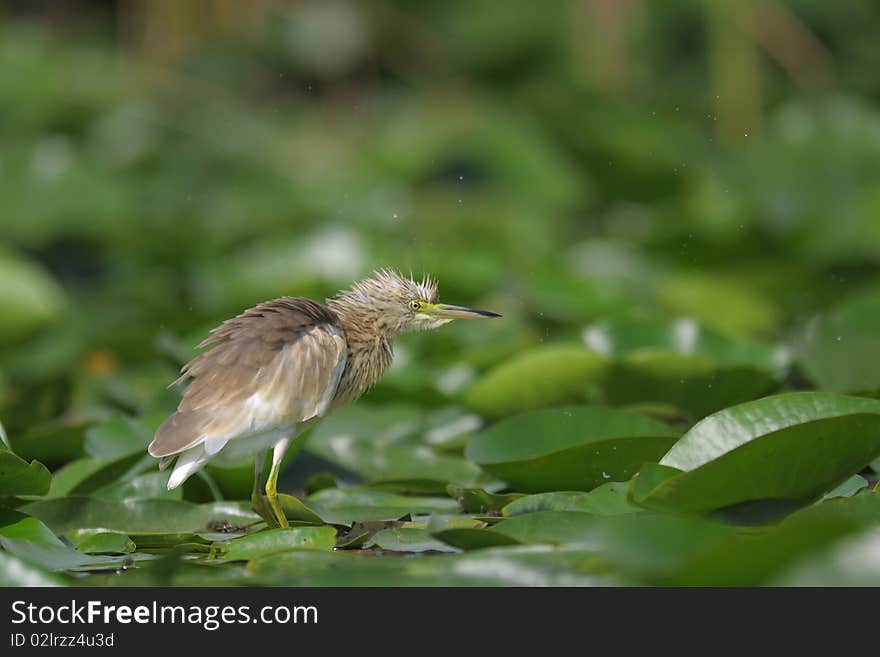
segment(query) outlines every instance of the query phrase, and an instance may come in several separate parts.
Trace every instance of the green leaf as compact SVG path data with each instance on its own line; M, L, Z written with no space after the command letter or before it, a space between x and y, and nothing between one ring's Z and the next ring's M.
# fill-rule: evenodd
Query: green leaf
M701 272L697 273L683 273L666 277L659 288L658 295L661 302L671 313L694 317L720 331L734 335L765 335L771 333L780 320L780 313L774 304L762 295L755 286L748 286L736 278L724 277Z
M543 493L522 497L504 506L502 510L503 515L507 517L542 511L575 511L597 515L617 515L641 512L641 508L630 503L627 497L629 484L624 482L609 482L589 492L569 491Z
M608 481L623 481L629 479L642 463L659 459L675 441L676 433L664 424L626 411L592 407L572 407L533 412L506 419L477 434L467 445L466 456L519 491L534 492L565 490L591 490Z
M661 466L683 470L680 474L662 469L662 478L652 474L659 469L650 465L643 473L652 481L643 480L641 475L633 482L632 497L636 503L651 508L687 511L706 511L758 500L777 500L806 503L837 485L860 470L880 453L880 401L823 393L789 393L746 403L709 416L692 428L660 461Z
M508 536L520 543L557 544L582 544L592 546L596 546L596 516L576 511L540 511L507 518L492 526L492 531Z
M491 528L469 527L453 527L431 532L432 536L450 546L464 550L472 550L503 546L519 545L519 541L512 537L502 533L496 532Z
M8 552L0 552L0 587L46 587L67 586L71 583L63 577Z
M58 318L65 305L65 299L62 290L45 270L34 262L2 249L0 253L0 306L3 310L3 322L0 322L0 343L7 343L30 334Z
M52 476L46 467L38 461L32 461L28 463L4 448L0 448L0 496L8 496L29 495L38 496L46 494L49 490L51 484Z
M782 351L760 343L724 336L690 319L681 319L672 323L616 318L586 327L583 335L587 345L614 360L603 382L603 391L607 401L616 405L656 404L670 406L700 417L735 403L749 400L773 387L786 360Z
M180 532L200 532L210 530L211 526L226 524L233 526L247 525L260 519L250 509L249 504L229 502L198 504L175 500L137 500L115 501L96 499L85 497L64 497L33 502L23 506L20 510L39 518L55 532L62 534L81 529L102 529L133 534L151 532L169 533Z
M7 435L4 427L2 421L0 421L0 447L4 447L8 450L12 451L12 448Z
M502 494L495 494L489 493L481 488L467 488L451 485L447 489L448 494L456 500L463 513L486 514L499 512L508 504L524 496L518 493Z
M546 546L510 546L449 555L438 555L427 558L404 558L367 556L345 552L289 551L250 561L248 568L250 584L282 586L589 586L608 582L608 578L584 572L585 562L593 556L580 548L553 548Z
M719 368L710 360L702 356L677 354L664 351L644 350L633 353L611 367L603 384L603 390L607 401L612 405L663 404L683 410L695 417L701 417L730 405L753 399L771 390L777 383L773 375L750 368Z
M88 554L127 554L133 552L136 548L135 542L125 533L90 529L84 529L68 533L66 536L81 553Z
M30 562L51 570L61 570L95 563L103 560L79 552L65 544L37 518L12 510L0 509L0 547L25 561Z
M681 566L680 570L658 583L676 586L752 586L766 584L799 562L827 553L849 537L856 536L868 527L877 528L880 515L880 496L872 493L864 493L847 498L837 498L795 513L779 525L760 532L757 536L737 535L714 548L695 555Z
M849 497L868 487L868 481L863 477L859 475L854 475L847 479L831 490L825 493L820 501L842 497Z
M152 439L155 429L164 420L165 414L136 419L120 416L115 417L90 427L86 430L84 442L84 450L90 456L102 459L114 459L138 452L143 453Z
M265 530L237 538L225 543L217 544L224 549L223 558L227 561L249 560L268 555L291 550L315 550L332 551L336 541L336 529L328 526L318 527L295 527Z
M456 549L432 536L427 530L417 527L395 527L376 532L370 539L365 542L364 547L378 549L391 552L417 553L422 552L456 552Z
M499 418L526 411L591 400L591 391L605 372L606 360L601 356L581 346L573 345L546 345L516 356L491 370L469 388L464 397L466 406L487 417Z
M85 425L50 422L30 429L26 433L14 435L11 439L13 449L21 458L38 460L52 467L66 463L83 455L83 445L85 430Z
M588 326L583 333L584 341L588 347L612 359L621 360L645 351L700 357L719 368L745 368L776 375L785 363L784 354L779 350L759 342L730 337L716 332L691 319L684 318L673 322L627 319L622 318L599 322Z
M306 504L330 524L350 524L356 521L372 521L395 520L407 515L423 514L439 512L451 512L458 509L455 501L446 497L402 496L380 490L368 489L334 489L323 489L306 499Z
M844 393L856 393L880 390L880 301L874 288L846 301L827 313L814 318L797 345L797 360L807 377L820 389Z

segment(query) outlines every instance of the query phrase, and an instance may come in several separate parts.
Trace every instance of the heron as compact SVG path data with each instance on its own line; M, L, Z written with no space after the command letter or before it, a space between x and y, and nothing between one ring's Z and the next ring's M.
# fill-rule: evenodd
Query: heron
M285 527L289 524L279 502L277 486L282 460L292 441L327 413L360 397L375 383L392 361L395 336L405 332L435 329L457 319L479 319L501 317L495 312L439 303L437 281L427 276L419 281L391 269L381 269L322 304L304 297L281 297L261 303L218 325L196 348L205 350L186 363L172 386L188 382L176 411L159 426L147 450L163 470L175 462L166 484L169 490L176 488L213 459L238 460L254 455L254 482L251 497L252 506L270 527ZM265 461L271 450L271 464L263 495L260 488Z

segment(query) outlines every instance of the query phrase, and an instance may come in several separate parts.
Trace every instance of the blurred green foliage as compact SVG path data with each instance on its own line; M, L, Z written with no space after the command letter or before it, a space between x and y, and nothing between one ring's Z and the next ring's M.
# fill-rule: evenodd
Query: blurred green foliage
M0 12L0 413L12 452L1 447L0 494L11 509L0 560L19 559L14 536L44 537L49 563L100 571L157 549L153 505L175 505L185 520L166 530L200 554L219 539L198 523L217 516L234 526L254 520L243 507L195 507L248 497L251 467L213 468L170 494L143 451L155 427L177 403L179 390L165 388L211 327L259 301L286 294L323 299L377 267L437 276L443 300L497 309L505 319L399 338L395 365L358 406L318 427L287 472L286 489L310 489L315 517L377 522L407 514L397 493L441 495L442 504L409 510L442 515L451 483L459 499L490 499L506 485L465 457L464 446L483 425L521 411L586 402L624 408L668 422L679 434L706 415L765 394L806 388L872 396L880 389L880 77L880 8L868 0L650 3L639 0L373 2L80 2L65 9L53 3L15 3ZM713 525L694 530L663 517L654 532L668 549L652 557L634 548L611 561L565 547L557 556L502 546L413 577L422 583L853 583L836 555L790 571L765 564L748 573L711 573L712 550L746 549L743 539ZM461 546L529 543L544 530L538 514L604 513L605 492L594 500L552 498L514 502L537 517L491 530L475 524L352 528L346 545L418 552ZM319 583L330 554L277 554L249 572L253 582ZM631 547L629 523L605 524L547 516L562 545L596 536ZM332 546L326 530L234 543L233 556L298 544ZM464 567L483 568L480 559L508 558L526 573L519 581L461 580ZM807 520L778 528L759 544L769 555L815 525ZM355 583L392 583L391 565L360 566L344 559ZM844 535L858 550L866 515L826 530L828 545ZM115 505L128 498L144 506L128 525ZM213 581L216 575L181 568L178 583ZM693 530L697 546L677 558L671 545ZM54 575L22 567L24 582L55 582ZM95 534L94 513L120 521ZM615 488L608 509L631 509ZM356 499L335 485L364 484ZM59 543L36 518L81 550Z

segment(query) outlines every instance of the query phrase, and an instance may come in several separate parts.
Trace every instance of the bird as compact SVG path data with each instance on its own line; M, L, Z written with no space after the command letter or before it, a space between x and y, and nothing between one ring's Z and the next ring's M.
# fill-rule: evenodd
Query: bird
M213 459L236 460L254 456L254 481L250 503L270 528L289 526L278 497L277 486L282 460L292 441L326 414L359 398L376 383L392 361L394 341L398 334L438 328L456 319L480 319L502 317L495 312L439 303L437 279L426 276L418 281L393 269L381 269L322 303L303 297L280 297L257 304L216 327L196 348L205 349L182 367L180 376L169 387L189 382L176 409L159 425L147 452L158 460L161 471L174 463L166 485L169 490L179 486ZM265 460L271 450L271 466L262 496L261 481Z

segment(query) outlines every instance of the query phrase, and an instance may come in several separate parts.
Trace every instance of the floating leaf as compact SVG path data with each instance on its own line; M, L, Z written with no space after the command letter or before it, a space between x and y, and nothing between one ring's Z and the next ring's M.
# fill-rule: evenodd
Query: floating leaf
M598 543L596 529L596 518L590 514L574 511L540 511L507 518L492 527L493 532L509 536L519 543L582 544L595 548Z
M487 417L500 418L525 411L586 401L595 396L595 386L605 372L606 360L591 350L575 345L547 345L514 357L491 370L468 389L464 401L470 408Z
M581 572L581 564L593 555L579 548L553 548L546 546L510 546L449 555L438 555L423 559L388 556L380 558L343 552L289 551L250 561L248 568L251 583L279 586L560 586L587 586L608 582L608 578Z
M127 554L132 552L136 549L136 545L126 533L118 532L88 529L69 532L66 536L79 551L85 554Z
M756 500L782 500L805 503L831 489L861 469L880 453L880 401L825 393L790 393L745 403L707 417L681 438L660 461L660 467L648 465L633 484L632 497L637 503L651 508L693 511L707 511ZM642 475L651 478L650 482L642 481Z
M808 326L805 334L797 346L798 362L806 375L820 389L843 393L860 393L880 389L880 302L876 288L851 298L827 313L814 318Z
M364 543L364 548L373 548L391 552L407 552L411 553L424 552L456 552L456 549L432 536L426 529L415 527L395 527L376 532L369 540Z
M0 509L0 547L18 557L24 560L51 570L61 570L79 566L97 563L103 560L79 552L65 544L38 519L20 512L6 509Z
M502 508L524 495L518 493L502 494L492 494L480 488L467 488L451 485L447 489L448 494L456 500L463 513L485 514L500 512Z
M0 306L3 310L3 320L0 324L0 343L9 342L30 334L56 319L64 306L65 299L61 289L49 274L34 262L2 249L0 253Z
M321 525L320 527L296 527L272 529L240 537L218 545L224 550L223 557L226 561L248 560L290 550L318 550L331 551L334 547L336 540L336 528Z
M632 504L628 499L627 492L630 484L622 482L608 482L588 492L574 491L551 492L525 496L509 503L502 510L503 515L507 517L542 511L576 511L598 515L617 515L641 512L641 508Z
M8 552L0 552L0 587L46 587L67 586L71 583L61 576L51 572L17 556Z
M250 509L249 504L229 502L198 504L176 500L136 500L114 501L80 497L64 497L33 502L23 506L20 510L39 518L56 533L63 534L80 529L102 529L133 534L149 532L169 533L207 531L213 526L223 524L234 526L246 525L260 519Z
M52 476L46 467L41 463L37 461L26 462L15 454L0 446L0 497L5 496L31 495L36 496L47 494L51 484Z
M675 441L676 433L662 423L625 411L592 407L573 407L533 412L506 419L477 434L467 445L466 456L492 474L504 480L515 490L530 492L565 490L591 490L608 481L621 481L629 479L643 462L658 460Z

